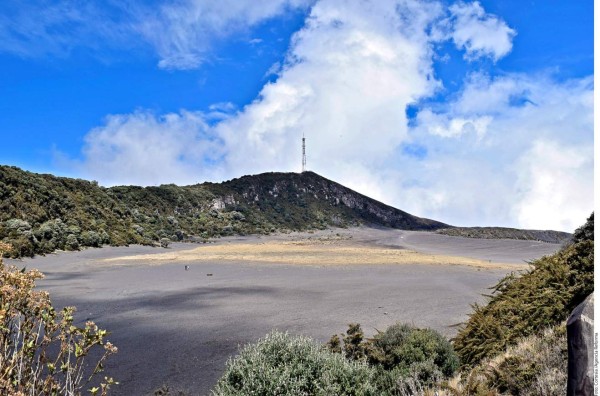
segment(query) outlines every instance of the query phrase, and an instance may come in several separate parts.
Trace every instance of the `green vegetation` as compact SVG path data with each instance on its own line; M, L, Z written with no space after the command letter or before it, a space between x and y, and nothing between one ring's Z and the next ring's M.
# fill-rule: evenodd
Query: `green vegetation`
M594 241L594 214L593 212L587 220L585 224L575 230L572 242L577 243L589 240Z
M436 331L397 324L366 340L359 324L350 324L345 334L333 336L323 349L307 338L274 333L255 344L246 347L237 358L229 361L225 375L220 380L213 394L221 396L245 394L310 395L463 395L486 396L507 394L532 396L542 394L552 396L565 394L567 351L565 321L571 311L593 291L593 213L585 225L577 230L572 242L557 253L534 261L531 269L521 274L510 274L496 285L487 306L476 305L467 323L460 329L453 346ZM463 368L452 378L459 366L459 357Z
M511 228L497 227L453 227L449 228L444 228L436 231L437 233L452 236L483 239L504 239L527 240L540 241L550 243L556 243L561 244L567 242L571 239L572 235L565 232L546 230L527 230Z
M36 280L44 276L37 270L20 270L13 266L5 266L0 256L0 394L13 395L59 395L79 395L86 389L92 394L106 395L111 385L115 383L113 379L105 377L103 382L95 379L102 370L106 359L117 351L116 347L103 339L108 333L89 320L82 328L73 325L75 307L66 307L58 314L52 306L48 293L34 290ZM90 366L93 361L90 353L97 349L104 349L104 352L97 361ZM0 253L9 250L10 246L0 243Z
M583 240L566 247L554 255L541 258L531 263L532 269L521 275L510 274L496 285L487 305L483 306L475 305L474 310L465 326L460 330L454 341L454 346L464 365L472 366L505 350L508 346L516 344L520 338L535 334L542 329L554 326L565 320L573 309L579 304L593 291L594 261L593 241Z
M404 325L391 326L387 331L379 334L373 340L364 340L359 325L352 324L342 340L335 335L330 342L328 349L308 338L275 332L254 344L246 346L238 356L228 362L226 371L213 391L214 395L221 396L249 394L264 395L375 395L380 396L432 394L431 387L453 373L458 366L458 361L448 341L432 330L414 328Z
M504 278L496 285L487 305L474 307L474 311L454 340L454 347L460 356L463 369L459 375L441 387L440 395L469 395L482 396L502 394L525 395L564 395L566 391L567 365L567 349L565 321L574 308L593 292L594 262L594 242L593 237L594 219L593 212L585 224L576 230L572 242L555 254L538 259L531 263L532 268L523 274L512 274Z
M371 364L378 365L388 370L397 369L408 373L413 365L430 361L436 369L440 371L443 377L449 377L458 369L459 363L458 357L454 351L449 341L437 332L431 329L420 329L404 324L397 324L389 327L385 332L380 332L370 341L371 347L369 348L368 359Z
M452 376L459 366L458 357L454 351L450 342L437 332L431 329L422 329L403 324L396 324L391 326L383 332L379 332L371 339L365 339L359 324L350 324L346 334L341 336L334 335L327 344L328 349L335 353L343 353L348 360L355 361L366 361L377 373L377 382L381 390L392 391L397 393L408 392L412 389L425 389L446 378Z
M216 237L238 234L266 234L276 231L322 229L331 226L348 226L366 223L406 229L435 229L448 226L431 220L416 217L368 198L311 172L301 173L269 173L244 177L219 184L209 183L180 187L171 184L152 187L121 186L108 188L100 187L96 182L30 173L14 167L0 166L0 240L11 244L14 248L8 255L18 257L47 253L57 250L74 250L88 246L140 244L168 245L168 241L200 241Z
M504 394L509 395L534 396L542 395L549 396L560 396L566 394L567 374L567 350L566 327L562 324L542 331L538 334L521 339L518 343L492 358L486 359L471 369L465 371L441 387L438 395L463 395L484 396Z
M281 396L314 395L380 395L372 382L373 372L365 362L349 361L339 354L331 353L309 338L274 332L254 344L246 346L237 357L229 361L225 372L213 391L214 396L245 395L277 395Z
M103 339L106 333L90 321L82 329L73 325L73 307L56 314L46 293L33 290L35 282L42 274L4 266L1 254L18 257L51 252L57 249L74 250L87 246L120 245L132 243L153 244L168 248L170 241L199 240L231 234L268 233L277 230L300 230L369 223L408 229L438 229L447 225L410 215L367 198L315 174L266 174L246 177L219 184L207 183L183 187L168 185L144 188L132 186L104 188L93 182L29 173L16 168L0 166L0 346L0 393L41 393L80 394L85 384L96 384L93 391L105 393L114 381L108 378L100 384L93 376L101 370L105 359L117 349ZM345 335L332 337L326 348L309 339L275 332L242 350L239 356L228 362L227 369L214 391L214 395L265 394L290 395L410 395L415 394L478 395L557 395L565 393L566 361L565 319L593 290L594 254L593 213L584 225L576 230L571 241L558 253L535 260L527 272L508 275L495 286L486 305L477 305L451 344L435 331L397 324L367 340L358 324L351 324ZM491 228L444 228L441 233L471 237L563 240L561 233ZM83 359L94 348L103 347L105 353L86 376ZM452 378L460 363L463 370ZM162 395L171 391L161 388Z

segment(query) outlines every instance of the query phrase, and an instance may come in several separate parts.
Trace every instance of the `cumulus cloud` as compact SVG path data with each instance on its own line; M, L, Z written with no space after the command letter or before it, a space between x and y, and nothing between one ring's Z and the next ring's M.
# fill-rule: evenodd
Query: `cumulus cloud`
M96 128L86 135L83 150L84 161L71 161L69 165L77 169L82 173L107 185L138 184L144 185L167 183L191 184L198 182L198 174L202 174L203 180L208 179L219 170L213 165L222 154L219 139L211 134L205 114L185 111L158 116L149 112L138 111L132 114L107 116L104 126Z
M489 116L485 116L469 118L457 117L452 117L448 114L436 114L429 109L425 109L418 114L418 122L422 125L426 127L431 134L443 137L457 137L466 133L474 133L478 139L482 139L487 131L488 126L493 119Z
M479 2L468 3L460 2L449 7L451 15L450 19L451 29L450 35L457 48L461 48L466 51L465 56L466 59L474 59L486 56L492 57L496 61L509 53L512 48L512 41L517 32L508 26L505 22L496 16L486 13Z
M296 33L286 59L275 82L265 85L256 100L238 112L224 115L221 122L212 127L211 132L222 143L223 158L219 165L227 175L236 176L242 174L276 170L298 170L300 161L300 139L303 133L307 136L309 167L377 198L388 201L394 196L384 185L385 176L378 169L385 173L386 164L392 162L398 146L407 138L406 106L434 92L440 86L432 74L432 52L427 31L431 24L444 14L439 3L404 0L368 2L358 1L326 0L318 3L312 8L303 29ZM107 145L114 138L125 145L142 139L144 121L150 124L146 131L157 131L166 136L177 132L176 124L159 122L154 118L138 115L109 119L107 125L98 128L89 136L84 154L91 170L101 163L120 162L128 149ZM130 181L137 178L138 170L118 165L122 174L131 173ZM205 167L194 173L200 182L212 172ZM171 168L173 161L159 156L153 163L167 162L166 168ZM177 144L168 154L177 158L182 146ZM151 175L137 182L160 183L164 178L152 181ZM129 127L136 138L129 140L124 138ZM171 139L166 138L160 147L166 148Z
M517 183L518 204L514 207L519 223L525 227L538 227L556 229L573 230L575 226L583 223L582 219L587 217L591 212L594 189L593 184L593 145L565 145L558 141L550 140L536 140L532 144L530 149L521 155L517 164L521 170L518 174Z
M89 175L105 184L127 183L154 184L170 182L189 183L222 179L266 171L300 171L301 135L307 138L308 168L365 194L412 213L459 225L496 225L573 230L592 211L592 198L589 192L591 161L586 148L593 139L593 82L591 78L557 83L550 75L507 74L496 78L483 74L470 75L460 92L446 103L428 106L419 103L442 88L433 72L434 46L440 40L436 27L447 28L449 11L453 15L454 30L482 25L492 38L494 28L505 38L515 34L498 18L484 13L479 3L460 3L448 11L441 3L410 0L319 0L311 9L304 27L294 35L285 62L277 66L277 80L267 83L253 102L238 110L228 104L217 104L207 112L183 112L161 116L143 112L111 117L87 136L82 163ZM478 41L474 37L464 45L467 56L491 56L496 60L511 49L494 41ZM537 179L554 173L562 176L549 188ZM419 111L409 125L405 108L417 104ZM541 204L553 190L560 191L560 198L548 205ZM562 165L578 158L586 158L568 167ZM556 155L555 147L564 148L563 157Z
M508 75L495 78L475 74L466 84L460 95L440 110L424 109L417 115L417 124L410 134L416 142L428 148L429 157L425 165L416 170L422 188L408 188L421 199L406 202L406 207L432 214L454 224L476 225L487 224L533 228L547 228L571 231L583 222L593 209L593 158L590 151L593 139L593 80L589 78L560 83L547 76ZM485 133L477 134L475 128L469 133L454 132L468 120L485 120ZM435 201L427 198L430 190L437 194Z
M308 140L309 165L314 169L328 169L329 176L339 178L350 166L353 174L358 167L366 174L388 161L407 134L405 109L406 105L432 93L439 84L432 77L431 51L427 43L426 28L441 10L436 5L413 2L402 2L404 12L416 16L410 20L397 11L397 3L393 1L364 2L324 1L314 6L304 28L295 35L288 57L278 80L265 86L256 101L245 108L238 116L225 121L216 128L228 148L226 163L231 170L244 169L252 173L274 169L298 170L299 144L303 132Z

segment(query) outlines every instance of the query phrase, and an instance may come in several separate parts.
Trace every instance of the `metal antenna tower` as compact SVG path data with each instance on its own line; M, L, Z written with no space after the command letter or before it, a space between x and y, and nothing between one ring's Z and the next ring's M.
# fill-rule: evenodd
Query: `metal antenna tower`
M302 143L302 172L305 172L306 170L306 156L305 143L305 139L304 134L303 132Z

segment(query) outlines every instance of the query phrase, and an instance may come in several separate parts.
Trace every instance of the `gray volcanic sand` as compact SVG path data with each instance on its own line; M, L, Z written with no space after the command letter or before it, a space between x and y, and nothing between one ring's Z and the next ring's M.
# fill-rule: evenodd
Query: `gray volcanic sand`
M274 329L310 336L322 342L327 341L332 334L344 332L350 322L360 322L368 336L398 321L435 329L450 337L456 333L456 324L466 319L472 303L484 301L482 295L511 269L493 270L463 266L411 264L397 265L309 266L239 262L161 262L160 266L134 261L111 266L102 259L191 249L203 245L174 244L168 249L138 246L95 249L57 254L15 262L19 266L39 269L48 276L37 285L49 291L56 308L71 304L77 307L76 321L80 324L91 319L101 327L112 331L108 339L120 349L109 361L106 373L121 382L111 393L121 395L150 394L162 385L196 395L207 395L223 372L226 360L237 353L240 346L255 341ZM379 245L416 250L428 253L457 255L506 263L519 263L556 251L559 245L505 240L477 240L418 232L364 228L342 230L218 239L218 244L253 243L294 240L340 234L350 238L349 243L368 246Z

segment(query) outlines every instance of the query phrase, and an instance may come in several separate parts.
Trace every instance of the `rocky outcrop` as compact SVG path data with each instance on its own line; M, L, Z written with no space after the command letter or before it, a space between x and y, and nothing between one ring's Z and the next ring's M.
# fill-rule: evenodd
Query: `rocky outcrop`
M324 214L330 224L355 222L355 223L376 225L409 230L434 230L450 227L444 223L412 215L361 194L312 172L301 173L267 173L243 177L222 183L218 188L235 191L237 196L235 202L241 202L251 207L260 202L270 202L291 212L293 208L310 208L312 212L317 211ZM214 185L206 184L209 189Z
M590 396L594 395L594 331L593 327L594 315L594 298L592 293L572 312L567 322L568 352L568 373L567 396Z

